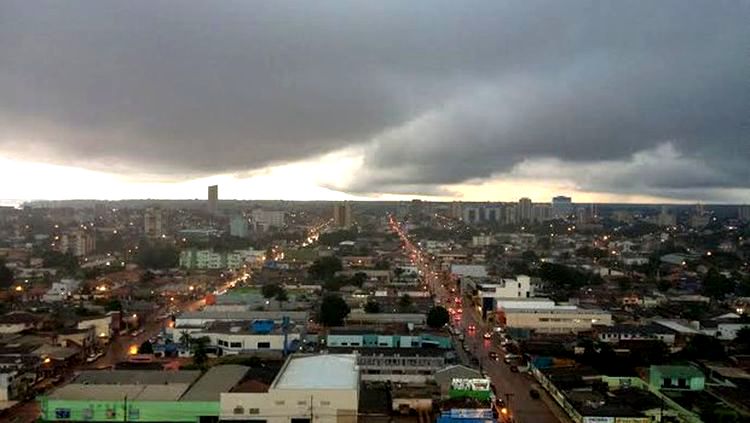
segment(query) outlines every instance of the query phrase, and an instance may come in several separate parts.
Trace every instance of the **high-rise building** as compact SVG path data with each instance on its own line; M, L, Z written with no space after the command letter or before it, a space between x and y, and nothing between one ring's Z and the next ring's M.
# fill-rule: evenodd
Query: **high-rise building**
M450 206L450 210L449 214L451 218L456 219L462 219L463 217L462 207L462 203L457 201L453 201Z
M352 219L351 205L348 201L343 203L339 203L334 205L333 212L334 226L340 228L350 228L353 222Z
M750 221L750 205L743 205L739 207L738 212L738 219L741 221L746 222Z
M83 229L79 229L61 236L56 246L58 251L65 253L69 253L77 257L85 256L93 252L96 248L96 239L94 233Z
M524 222L528 222L532 221L533 217L533 204L531 199L524 197L519 200L517 217L519 221Z
M234 237L247 238L249 234L249 224L248 219L241 215L238 215L231 218L230 223L230 235Z
M147 208L144 213L144 233L146 237L153 238L158 238L165 234L164 227L164 220L163 211L158 208Z
M660 213L657 218L657 224L660 226L676 226L676 216L668 212L667 206L663 206Z
M574 209L571 197L563 196L557 196L552 199L552 217L557 218L565 218L571 215L574 211Z
M218 210L218 185L213 185L208 187L208 210L209 214L216 214Z

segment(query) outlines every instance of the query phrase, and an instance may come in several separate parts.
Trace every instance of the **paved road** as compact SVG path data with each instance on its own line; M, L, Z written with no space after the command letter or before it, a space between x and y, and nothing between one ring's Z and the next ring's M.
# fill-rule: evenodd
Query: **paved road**
M519 423L557 423L570 421L563 410L559 408L543 389L538 389L543 398L535 400L530 397L529 392L535 382L529 374L510 372L510 366L501 361L505 353L499 346L496 340L484 340L483 333L493 331L482 322L475 310L465 305L459 326L466 337L465 341L469 349L469 353L479 360L483 371L487 374L501 396L506 402L514 422ZM454 304L455 294L451 294L445 287L453 283L441 273L439 264L431 261L430 255L425 253L406 236L395 220L391 220L391 227L400 237L405 247L404 252L419 269L427 286L441 304ZM497 351L500 361L491 360L487 354L492 350ZM473 324L477 329L471 333L466 329ZM459 351L459 356L467 355L463 351Z

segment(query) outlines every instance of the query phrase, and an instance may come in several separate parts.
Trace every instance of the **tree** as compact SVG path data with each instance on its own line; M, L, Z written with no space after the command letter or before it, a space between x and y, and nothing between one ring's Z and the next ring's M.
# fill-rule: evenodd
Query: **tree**
M344 318L350 313L350 308L346 302L339 296L334 294L329 294L324 297L321 303L319 319L322 324L329 327L342 325Z
M390 262L386 260L382 259L380 260L379 260L374 264L374 268L377 270L389 270L390 268Z
M681 352L686 358L691 359L720 360L726 358L726 353L723 344L715 337L700 334L693 337Z
M119 300L115 299L111 299L105 306L105 310L109 312L110 311L122 311L122 304Z
M412 299L408 294L404 294L399 298L398 303L398 307L400 311L404 312L410 310L413 304L413 300Z
M436 329L441 328L447 324L450 320L450 316L448 312L444 307L440 306L435 306L430 309L427 316L426 322L429 327Z
M315 260L308 270L309 275L316 280L331 280L335 274L343 268L341 260L331 255L330 257L325 257Z
M135 258L136 263L141 267L147 269L165 269L177 267L179 264L179 252L174 246L163 243L158 243L154 244L143 244L139 246L138 253Z
M750 351L750 327L743 327L737 331L736 337L734 342L737 347L744 352Z
M3 261L0 261L0 288L6 288L12 285L14 278L14 274L12 270L7 267Z
M263 296L265 299L269 299L273 298L277 296L279 292L283 290L283 288L277 284L266 284L261 287L261 292Z
M372 313L372 314L381 312L380 304L377 301L373 300L368 300L366 304L364 306L364 311L367 313Z
M197 367L203 369L208 361L207 348L206 348L209 341L209 337L199 337L201 338L194 339L192 343L193 359L193 364Z
M275 299L279 304L280 309L283 303L289 300L289 298L287 292L284 288L280 287L279 288L279 289L275 296Z
M152 343L147 340L142 343L138 349L138 354L152 354L154 353Z
M356 272L350 279L350 284L359 287L361 287L367 279L367 274L362 272Z
M713 299L720 300L724 298L728 294L734 291L734 285L732 281L720 273L715 268L711 268L706 275L703 281L703 294Z
M189 332L185 330L183 330L180 334L179 341L184 347L189 349L191 345L192 340L191 336Z
M405 269L401 268L402 267L397 267L393 271L396 278L399 282L401 280L401 276L405 273Z

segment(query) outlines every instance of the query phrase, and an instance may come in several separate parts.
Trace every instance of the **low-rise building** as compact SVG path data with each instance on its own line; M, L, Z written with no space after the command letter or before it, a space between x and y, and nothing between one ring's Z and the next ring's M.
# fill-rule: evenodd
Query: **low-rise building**
M39 399L42 417L46 421L127 421L150 422L189 422L218 421L221 392L228 392L244 378L250 368L242 366L229 365L213 367L202 376L200 371L113 370L89 371L82 372L68 384Z
M254 321L213 322L204 329L192 334L193 337L208 337L211 345L217 347L223 355L234 355L257 351L275 351L282 352L287 351L292 343L299 342L302 335L299 327L292 324L277 324L270 320L256 320Z
M511 306L507 305L503 306L498 310L497 319L500 324L513 329L531 331L538 333L574 333L591 330L593 326L612 326L612 316L610 312L596 309L586 309L570 305L545 304L541 306L528 305Z
M220 415L221 421L264 421L268 423L309 422L314 421L322 423L356 423L358 415L360 375L355 355L332 354L311 356L294 354L290 356L266 392L221 392Z

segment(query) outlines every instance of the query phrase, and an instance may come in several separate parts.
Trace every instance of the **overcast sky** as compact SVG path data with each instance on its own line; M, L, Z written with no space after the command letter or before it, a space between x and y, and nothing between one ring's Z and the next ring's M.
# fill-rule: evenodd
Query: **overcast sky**
M311 199L424 197L440 199L511 200L528 195L545 202L554 194L571 194L580 201L693 201L750 203L750 1L638 1L351 1L56 1L0 0L0 178L14 182L0 184L0 198L203 198L207 183L220 183L221 197Z

